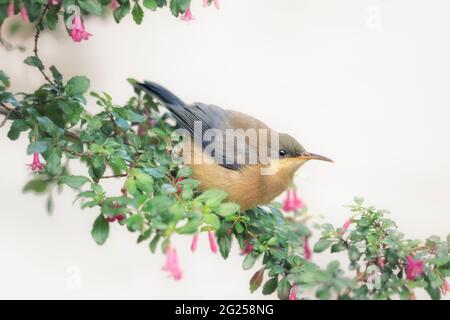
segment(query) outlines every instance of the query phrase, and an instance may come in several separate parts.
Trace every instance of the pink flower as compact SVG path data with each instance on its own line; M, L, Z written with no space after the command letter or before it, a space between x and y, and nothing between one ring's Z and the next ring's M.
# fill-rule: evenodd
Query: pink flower
M93 35L85 31L84 25L80 16L75 16L72 22L71 37L75 42L80 42L83 40L88 40L90 36L92 36Z
M305 205L303 201L299 198L295 190L287 190L287 195L284 201L283 202L283 210L286 212L296 211L304 207L305 207Z
M379 257L377 260L377 265L382 269L384 269L385 263L385 259L383 257Z
M195 18L192 14L190 8L191 7L188 7L185 12L184 15L182 15L180 19L184 21L188 22L195 19Z
M219 0L212 0L216 8L216 9L220 9L220 4ZM208 7L209 3L209 0L203 0L203 7Z
M312 256L312 251L309 245L308 237L305 237L304 242L304 258L307 260L311 260Z
M446 279L444 279L444 282L442 286L441 285L441 289L442 295L445 295L450 292L450 285Z
M180 280L182 277L182 273L180 269L177 255L176 250L175 248L171 248L169 245L166 250L166 261L164 267L163 265L163 270L170 272L171 276L176 280Z
M342 227L342 231L339 234L342 236L350 226L352 224L352 220L350 219L348 219L344 224Z
M117 0L112 0L111 5L110 5L112 10L114 10L120 6L120 5Z
M253 253L253 245L249 242L251 241L245 240L245 246L241 253L241 255L246 255L251 253L252 251Z
M26 22L29 22L29 18L27 10L24 4L22 2L20 10L20 15L22 19Z
M61 0L49 0L48 2L53 5L57 5L60 4Z
M106 220L111 223L116 222L114 221L118 221L119 222L124 220L125 218L126 217L122 214L120 214L115 216L109 217L111 216L106 217Z
M14 16L14 8L15 10L14 4L14 0L10 0L8 7L8 17L10 17Z
M288 299L289 300L297 300L297 284L294 284L291 289Z
M216 254L218 250L214 237L214 235L212 231L208 231L208 235L210 246L211 251Z
M38 151L33 154L33 161L32 163L28 165L31 169L33 171L43 171L44 169L44 164L40 162L39 155Z
M198 240L199 235L197 234L196 233L193 237L191 245L191 251L194 252L195 252L197 248Z
M407 279L409 280L413 280L420 276L423 272L424 268L424 265L422 260L415 261L412 256L408 256L406 257L407 263L407 265L405 269L406 271Z

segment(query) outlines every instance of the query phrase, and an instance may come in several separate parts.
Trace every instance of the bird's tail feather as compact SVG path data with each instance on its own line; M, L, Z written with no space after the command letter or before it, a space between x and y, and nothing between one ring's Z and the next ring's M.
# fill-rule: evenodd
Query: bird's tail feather
M160 100L168 109L176 114L182 111L186 106L184 102L174 94L167 89L160 85L153 82L145 81L142 83L135 83L134 87L142 90L148 94Z

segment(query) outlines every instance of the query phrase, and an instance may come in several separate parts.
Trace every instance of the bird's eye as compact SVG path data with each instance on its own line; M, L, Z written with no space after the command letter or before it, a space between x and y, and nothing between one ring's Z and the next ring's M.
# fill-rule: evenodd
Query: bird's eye
M286 156L287 152L286 150L280 150L279 153L280 156L282 157Z

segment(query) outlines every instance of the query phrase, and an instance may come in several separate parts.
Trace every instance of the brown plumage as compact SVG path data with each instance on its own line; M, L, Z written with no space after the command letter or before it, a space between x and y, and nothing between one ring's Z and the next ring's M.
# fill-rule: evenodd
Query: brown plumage
M136 84L136 88L158 98L173 115L180 127L187 130L191 136L194 136L195 122L202 122L203 133L209 129L219 130L224 136L227 129L247 131L249 129L259 130L266 129L268 138L267 143L262 146L271 151L270 158L264 159L260 158L260 135L255 140L245 137L245 147L236 149L232 157L224 152L214 154L214 158L222 161L215 161L205 150L210 141L196 139L185 142L183 150L188 150L187 165L191 167L193 172L193 178L200 181L200 190L206 190L216 188L228 192L229 200L239 204L242 210L250 209L270 202L287 189L292 182L296 171L306 162L313 159L328 161L332 161L325 157L309 153L293 138L286 134L279 134L258 119L237 111L225 110L215 106L198 103L188 106L171 92L157 84L149 82ZM251 159L247 155L253 151L257 151L258 157L256 163L250 162L238 163L237 156L242 154L247 162ZM278 149L274 158L270 136L275 132L279 138ZM266 175L262 174L262 169L266 169L270 166L277 169L272 174ZM204 160L198 162L198 158Z

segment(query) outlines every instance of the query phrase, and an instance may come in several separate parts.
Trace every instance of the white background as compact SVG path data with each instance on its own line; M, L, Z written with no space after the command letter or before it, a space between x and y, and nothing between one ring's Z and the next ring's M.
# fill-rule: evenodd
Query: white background
M195 0L192 7L196 20L187 24L171 17L168 9L154 13L146 11L143 26L136 27L129 16L120 26L108 19L92 19L85 22L87 30L94 35L89 41L77 44L64 34L43 34L41 50L43 61L57 65L65 76L86 75L92 79L92 90L109 92L118 103L124 102L132 92L125 79L131 77L156 81L170 88L187 102L201 101L248 113L297 138L310 151L329 156L337 162L333 165L319 162L307 164L297 178L301 194L315 216L340 226L349 214L343 205L350 203L354 195L365 196L368 202L391 211L401 230L410 238L424 238L432 234L444 236L449 232L450 196L450 94L450 3L445 0L238 0L222 0L222 10L202 9L200 0ZM50 217L45 214L45 199L28 194L22 196L21 189L30 176L25 165L32 160L25 154L26 138L14 143L6 139L7 128L2 128L0 134L0 200L0 298L224 298L231 299L264 298L259 292L250 296L248 281L253 272L243 272L236 247L228 262L209 252L206 234L200 238L199 251L192 255L189 250L190 239L182 237L175 239L185 277L177 283L160 271L164 261L163 254L151 255L145 245L135 245L135 236L116 225L112 227L110 238L102 249L96 246L89 233L97 211L81 211L78 205L72 205L73 193L69 190L58 196L54 215ZM43 82L40 75L35 69L19 64L29 53L7 52L0 50L0 67L12 77L14 91L31 90ZM31 41L23 34L12 41L24 41L31 52ZM327 258L315 256L322 264Z

